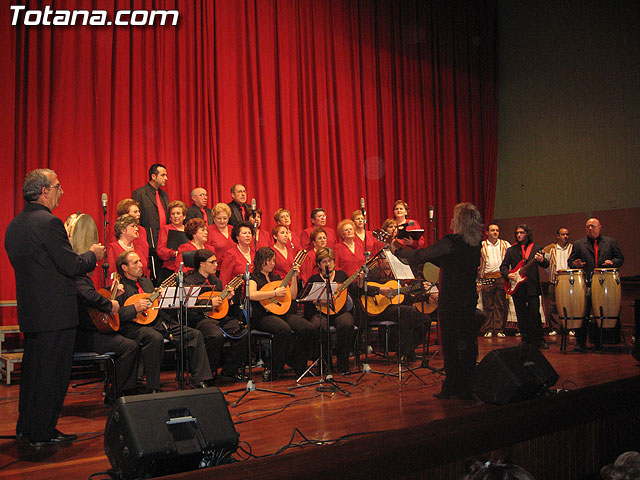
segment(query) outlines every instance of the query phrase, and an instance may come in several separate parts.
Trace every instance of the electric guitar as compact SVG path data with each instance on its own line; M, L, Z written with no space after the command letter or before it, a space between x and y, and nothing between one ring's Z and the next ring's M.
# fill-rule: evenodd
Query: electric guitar
M535 252L527 262L523 258L514 268L510 270L509 274L516 273L516 279L503 279L505 290L506 295L513 295L521 284L527 280L526 272L529 267L536 261L534 256L543 250L538 250L540 251Z
M157 307L159 303L159 298L162 294L162 289L175 285L177 273L173 273L171 276L164 280L158 289L151 293L141 293L133 295L125 301L125 306L133 305L139 300L146 298L151 304L147 310L139 312L137 314L133 321L140 324L145 325L151 324L156 318L158 314L158 310Z
M307 255L307 250L303 249L297 253L291 268L285 277L280 281L269 282L260 289L261 292L270 291L280 287L285 287L286 291L284 296L278 297L274 296L260 301L260 302L264 308L275 315L283 315L287 313L291 307L292 299L291 291L289 285L295 273L294 267L300 267L304 261Z
M87 310L91 319L99 332L104 333L108 333L118 331L120 326L119 315L111 312L107 313L101 311L94 308L88 307ZM116 298L120 278L118 274L114 273L112 286L110 291L104 288L99 289L97 292L106 298L113 300Z
M223 301L219 306L211 308L213 309L205 314L210 318L219 320L223 318L228 314L229 308L229 301L228 297L231 290L234 290L243 284L243 275L240 274L232 279L228 284L221 292L213 291L209 291L202 293L198 296L198 300L206 300L209 305L214 297L220 297Z

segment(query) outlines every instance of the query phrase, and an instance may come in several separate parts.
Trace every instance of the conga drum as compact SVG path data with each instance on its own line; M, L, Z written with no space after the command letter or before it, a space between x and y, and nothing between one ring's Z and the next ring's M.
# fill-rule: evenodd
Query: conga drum
M556 303L560 321L566 321L566 328L570 330L581 328L586 315L586 310L587 304L586 300L587 288L584 271L580 268L557 271L556 286Z
M592 275L591 283L591 287L593 314L596 320L597 327L608 328L614 328L619 320L621 309L621 284L618 268L595 268Z
M65 222L65 226L72 248L76 253L81 254L89 251L91 245L99 243L99 237L97 227L95 221L90 215L78 212L70 215Z

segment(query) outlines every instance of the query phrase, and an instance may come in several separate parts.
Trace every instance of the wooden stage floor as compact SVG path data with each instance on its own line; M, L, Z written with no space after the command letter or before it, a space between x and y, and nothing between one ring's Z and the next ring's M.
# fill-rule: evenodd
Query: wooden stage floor
M404 383L400 384L397 378L368 374L355 386L344 386L351 396L347 397L339 393L318 393L314 387L297 390L295 398L252 391L238 407L229 409L240 438L241 449L235 455L238 460L245 460L251 456L269 456L283 449L282 455L301 450L322 450L320 444L332 443L342 438L356 438L371 432L390 431L429 424L435 421L473 414L480 418L505 407L489 405L479 401L437 400L432 394L438 392L443 377L426 369L415 371L424 384L412 376L403 376ZM35 451L12 440L0 440L0 478L27 478L32 479L87 478L92 474L109 470L110 464L104 453L103 436L106 419L110 411L103 403L103 396L98 385L69 389L62 416L58 424L62 432L79 434L79 440L71 445ZM568 354L559 353L560 337L547 337L551 349L542 352L561 377L555 386L574 390L637 376L640 372L639 364L620 346L606 347L604 353L574 354L572 337ZM0 385L0 435L13 435L17 413L19 387ZM520 344L517 337L479 339L480 359L491 350ZM284 391L295 383L293 376L268 384L256 380L256 386ZM398 371L379 357L369 356L371 368L381 371ZM174 372L163 372L163 380L169 383L164 390L177 390ZM442 367L442 357L436 353L431 360L431 366ZM226 396L231 403L238 398L240 393ZM345 378L351 381L356 380L359 375L355 374ZM296 478L295 472L288 472L287 478ZM110 478L106 473L91 478ZM432 355L439 347L431 346ZM222 387L225 392L233 387Z

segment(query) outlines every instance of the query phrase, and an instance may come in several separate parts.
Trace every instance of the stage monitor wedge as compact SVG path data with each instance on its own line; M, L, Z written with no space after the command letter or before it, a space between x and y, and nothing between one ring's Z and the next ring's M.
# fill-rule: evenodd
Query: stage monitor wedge
M211 388L122 397L118 400L107 420L104 440L105 452L117 476L124 479L149 478L234 462L232 455L238 448L239 436L232 422L224 396L217 387Z
M532 345L521 345L519 346L494 350L487 354L476 367L473 382L473 391L484 402L502 405L527 400L546 393L549 388L556 383L559 377L557 373L548 361L537 348Z

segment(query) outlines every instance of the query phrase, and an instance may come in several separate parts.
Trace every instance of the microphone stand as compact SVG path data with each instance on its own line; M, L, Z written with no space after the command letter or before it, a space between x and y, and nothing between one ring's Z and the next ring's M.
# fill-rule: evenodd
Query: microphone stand
M323 353L324 351L321 340L320 349L320 357L317 361L320 367L320 374L319 379L308 384L294 386L287 389L290 390L317 385L316 391L321 392L332 392L340 391L346 398L352 394L339 386L340 383L347 385L355 385L355 383L343 381L334 380L331 369L330 325L331 306L333 305L332 297L331 278L328 266L326 270L325 287L327 307L326 317L327 325L327 347L328 361L324 362ZM326 374L323 374L323 364L325 364L327 369ZM320 328L322 329L322 322L320 322Z
M249 282L250 278L249 269L249 264L247 262L245 272L245 289L244 310L247 323L247 336L248 366L249 378L245 387L227 391L226 394L239 392L241 391L245 392L230 406L237 407L242 400L251 392L264 392L295 397L295 394L287 392L283 392L256 387L253 380L252 357L251 315L251 305L249 295Z
M184 375L185 371L184 364L184 321L186 318L186 306L184 296L184 286L183 282L184 278L183 268L185 263L180 262L177 278L178 288L178 303L179 307L177 312L180 336L180 343L179 388L180 390L184 390Z
M103 217L104 239L104 246L107 247L108 245L107 241L108 229L108 225L109 223L107 219L107 208L106 204L103 204ZM102 264L103 276L103 287L106 288L107 286L108 275L109 265L105 255L105 259ZM107 194L102 194L105 195Z

